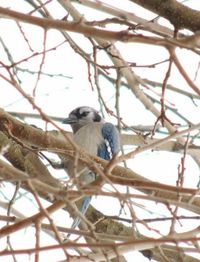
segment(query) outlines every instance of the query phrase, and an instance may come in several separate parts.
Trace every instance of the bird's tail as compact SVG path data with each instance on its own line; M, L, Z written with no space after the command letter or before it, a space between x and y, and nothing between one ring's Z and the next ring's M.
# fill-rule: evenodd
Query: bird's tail
M84 198L82 204L82 205L80 209L80 213L84 216L88 208L91 201L92 196L91 198L91 196L88 196ZM80 225L81 221L82 220L80 216L77 216L74 220L72 225L71 228L74 229Z

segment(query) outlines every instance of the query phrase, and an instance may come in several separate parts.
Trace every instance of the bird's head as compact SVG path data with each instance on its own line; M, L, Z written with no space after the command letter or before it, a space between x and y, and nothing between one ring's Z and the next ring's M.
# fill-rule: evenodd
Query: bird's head
M64 119L63 122L65 124L70 124L72 128L74 133L76 132L82 127L92 122L101 122L103 121L101 117L98 112L94 109L90 107L84 106L74 109L69 115L68 118Z

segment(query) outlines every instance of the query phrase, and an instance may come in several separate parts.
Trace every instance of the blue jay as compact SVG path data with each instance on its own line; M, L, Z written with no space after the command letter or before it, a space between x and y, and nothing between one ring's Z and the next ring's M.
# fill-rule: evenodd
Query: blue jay
M70 124L74 134L73 138L75 143L92 155L96 155L106 160L109 160L120 151L120 144L118 131L113 124L106 122L102 118L96 110L90 107L84 106L75 109L69 114L69 117L63 120L63 124ZM82 185L87 185L95 180L95 174L87 168L78 166L76 170L79 174L78 179ZM91 196L86 196L88 197L84 197L80 211L84 216L89 206L91 200ZM74 168L74 163L71 161L69 161L66 167L68 172L70 172L73 176ZM81 221L80 217L76 217L72 225L72 228L78 227Z

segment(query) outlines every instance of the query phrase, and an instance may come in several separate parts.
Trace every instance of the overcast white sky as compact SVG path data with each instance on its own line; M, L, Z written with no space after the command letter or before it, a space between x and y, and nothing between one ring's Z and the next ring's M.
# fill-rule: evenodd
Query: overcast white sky
M71 110L80 105L87 105L99 109L98 98L97 92L92 90L90 83L88 81L88 70L86 62L70 48L68 44L64 44L55 51L52 51L46 54L45 63L42 71L49 74L60 75L56 77L43 76L39 82L35 99L35 101L48 115L53 116L66 117ZM146 152L128 161L128 166L132 168L137 172L148 178L164 183L175 184L177 178L178 168L182 154L173 154L165 152L160 153L156 152ZM129 125L153 125L156 118L150 114L132 94L126 87L122 87L120 99L121 111L122 120ZM116 43L117 46L126 60L145 65L160 61L168 58L168 54L165 49L146 45ZM18 61L28 56L30 53L29 47L20 34L19 29L15 23L6 19L1 18L0 36L11 52L14 61ZM0 79L0 106L8 111L27 112L36 113L26 100L11 86ZM198 123L200 112L199 101L196 101L197 105L195 108L192 101L188 104L188 98L180 97L179 101L168 92L167 97L172 105L176 108L194 123ZM43 30L37 27L33 26L31 31L29 26L23 24L23 29L30 42L32 49L36 52L41 52L43 49ZM188 187L196 187L199 180L199 169L195 162L188 156L186 160L185 183ZM164 78L168 64L164 64L159 66L156 70L147 68L138 68L134 71L144 78L162 82ZM199 58L187 51L179 50L179 56L189 75L195 76L195 72L199 62ZM92 204L99 207L99 210L107 214L118 215L120 207L118 202L111 199L106 199L107 205L102 205L102 199L93 197ZM32 235L31 228L12 236L12 242L21 249L23 241L23 248L33 247L35 239L31 239ZM162 215L166 215L166 209L163 205L149 204L145 203L147 211L140 208L136 208L138 216L144 217L154 217L158 214ZM112 88L108 81L102 79L101 86L107 106L114 109L115 101L115 87ZM31 95L36 82L37 75L24 72L20 72L19 77L22 87ZM7 0L0 0L0 5L12 8L19 11L26 9L29 11L29 8L25 1ZM51 48L62 42L63 38L60 33L54 30L50 30L47 34L47 48ZM28 65L29 70L37 71L41 62L42 56L37 56L22 64L18 65L25 70ZM175 69L170 77L169 82L188 91L188 86ZM41 261L53 261L61 259L62 255L62 251L50 252L41 253ZM119 1L119 7L141 15L142 9L127 1ZM74 38L79 40L86 51L93 52L87 39L77 34L72 34ZM53 1L51 9L57 18L61 19L66 13ZM135 252L127 255L130 261L137 261L144 262L148 260L139 253ZM26 208L30 208L30 200L27 198L27 202L17 201L16 208L26 212ZM2 186L1 190L0 199L3 200L3 194L9 197L13 189L12 186ZM71 223L65 213L64 220L60 219L64 215L59 213L55 219L63 226L67 223L69 227ZM91 19L105 19L105 14L96 13L92 10L88 11ZM98 62L106 64L110 63L107 57L99 50ZM44 128L46 123L32 119L26 119L27 123L36 124ZM199 1L186 1L187 4L196 9L200 10L200 6ZM33 261L34 256L24 256L19 258L19 262ZM155 16L145 11L143 14L146 19L151 19ZM6 61L2 45L0 45L1 60ZM42 241L46 245L53 240L46 236ZM184 226L180 227L180 231L194 225L188 225L187 222L183 222ZM116 124L116 120L106 114L106 119ZM38 211L34 202L29 213ZM12 261L10 257L0 257L0 261ZM163 234L169 227L159 229ZM5 241L0 240L0 246L4 247ZM112 4L116 4L116 1L103 1ZM174 120L176 123L176 116L170 115ZM114 70L110 70L110 75L114 74ZM199 84L199 76L196 80L196 84ZM84 7L81 12L87 12ZM162 168L167 163L167 168ZM161 23L167 23L163 19ZM152 94L153 90L147 91Z

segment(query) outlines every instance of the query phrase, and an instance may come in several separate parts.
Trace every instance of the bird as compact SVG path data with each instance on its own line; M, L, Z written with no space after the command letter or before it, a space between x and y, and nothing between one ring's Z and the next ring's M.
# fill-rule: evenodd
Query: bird
M81 148L88 152L89 154L94 155L106 160L110 160L119 153L120 149L120 143L119 134L117 128L111 123L104 120L98 112L98 111L91 107L85 106L79 106L69 113L68 117L63 120L62 124L68 124L71 126L73 133L73 141ZM78 166L76 170L79 174L78 179L82 185L88 185L96 179L96 174L92 171L78 164ZM91 200L91 196L87 196L83 198L82 204L79 210L84 216L88 208ZM67 172L73 176L74 172L74 164L71 159L66 166ZM81 222L81 219L78 215L74 220L71 227L75 228L79 226Z

